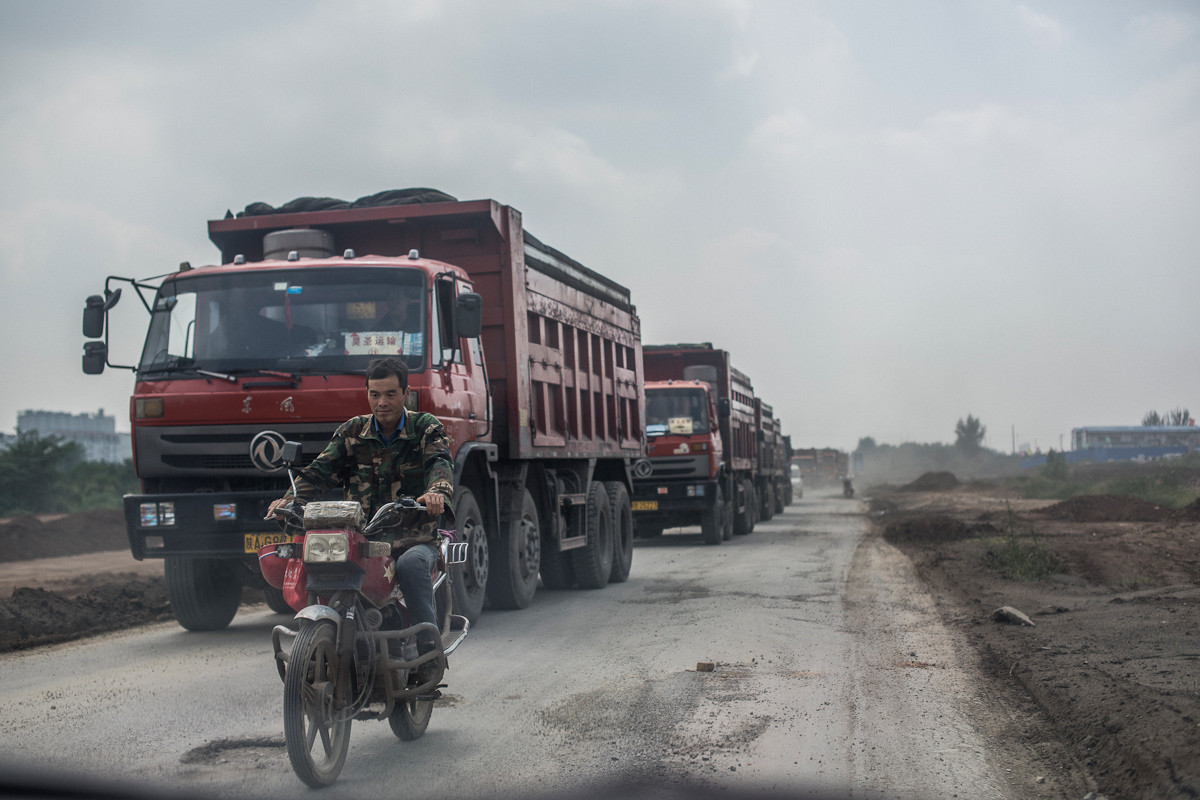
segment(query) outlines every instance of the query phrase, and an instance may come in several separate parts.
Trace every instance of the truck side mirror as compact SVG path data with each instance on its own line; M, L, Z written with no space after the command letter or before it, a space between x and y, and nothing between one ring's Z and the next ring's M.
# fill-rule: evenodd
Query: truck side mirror
M89 341L84 343L84 353L82 357L82 369L85 374L94 375L103 373L107 360L107 345L102 341Z
M729 398L720 398L718 401L718 414L722 419L731 416L731 404Z
M457 296L454 308L454 326L456 336L460 338L473 339L480 335L482 324L482 298L478 293L466 292Z
M91 339L102 338L104 329L105 303L104 298L100 295L93 295L86 298L82 327L84 337Z
M300 463L302 456L302 446L300 442L290 441L286 441L282 447L281 456L281 463L286 467L290 468Z

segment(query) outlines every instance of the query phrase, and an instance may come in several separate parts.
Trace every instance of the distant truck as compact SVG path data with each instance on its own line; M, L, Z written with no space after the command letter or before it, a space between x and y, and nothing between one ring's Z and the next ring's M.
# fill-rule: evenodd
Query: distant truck
M139 361L131 407L135 466L144 491L123 501L133 557L163 559L170 603L181 626L193 630L221 629L235 616L243 586L264 588L270 607L283 612L287 605L261 578L255 554L261 545L282 539L276 523L262 520L267 506L288 485L280 460L284 440L301 441L306 464L324 448L337 425L354 415L368 413L363 372L370 358L397 355L409 366L409 410L434 413L453 438L456 528L469 544L468 560L453 575L455 609L473 621L485 605L516 609L530 604L540 577L547 588L598 588L629 575L632 557L631 464L644 455L640 323L627 289L535 239L524 228L520 212L493 200L460 201L434 190L396 190L349 203L304 197L278 209L258 204L208 223L210 240L222 251L219 265L182 268L156 282L109 276L103 294L88 298L84 314L84 373L100 374L109 362L109 313L125 283L150 311L149 332Z
M829 448L794 449L791 461L797 465L804 485L813 487L841 485L844 478L850 476L850 462L848 454L840 450Z
M758 435L755 400L750 379L731 365L729 354L706 343L643 346L643 358L646 381L646 429L648 462L640 464L634 479L633 509L638 536L660 536L665 528L699 524L705 543L717 545L734 534L750 534L758 518L757 480L758 468Z

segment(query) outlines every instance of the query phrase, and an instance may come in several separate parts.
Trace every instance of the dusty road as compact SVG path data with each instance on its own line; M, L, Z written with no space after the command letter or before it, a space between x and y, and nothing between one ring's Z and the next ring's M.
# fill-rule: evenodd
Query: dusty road
M423 740L403 744L383 722L356 722L344 776L325 797L395 796L400 784L411 797L524 797L600 791L623 782L646 781L681 789L714 788L854 797L947 798L1082 797L1086 789L1036 763L1008 737L1015 715L975 675L964 646L939 623L931 601L900 553L869 532L862 503L810 495L749 535L713 548L683 534L637 544L631 580L596 592L541 592L524 612L488 612L451 662L448 689ZM304 788L290 771L282 740L281 685L270 659L269 630L281 617L261 611L240 614L229 631L210 634L186 633L171 623L0 657L0 760L14 766L116 778L135 786L223 797L292 797ZM716 661L714 672L695 672L698 661Z

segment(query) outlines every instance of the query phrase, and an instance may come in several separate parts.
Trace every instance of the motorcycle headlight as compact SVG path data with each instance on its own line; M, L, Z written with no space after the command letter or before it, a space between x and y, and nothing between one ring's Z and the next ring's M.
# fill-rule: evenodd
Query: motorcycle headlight
M304 550L304 562L338 562L347 560L348 552L348 539L346 535L341 533L310 533L305 537Z

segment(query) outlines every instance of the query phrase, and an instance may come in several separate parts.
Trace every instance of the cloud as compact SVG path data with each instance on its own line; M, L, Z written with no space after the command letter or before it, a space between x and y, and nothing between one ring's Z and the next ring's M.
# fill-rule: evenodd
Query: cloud
M1062 47L1068 40L1068 34L1064 26L1055 19L1047 15L1034 10L1024 4L1019 4L1016 9L1017 18L1037 44L1047 50L1056 50Z
M1128 29L1137 47L1147 52L1156 53L1174 50L1186 43L1194 41L1200 32L1200 18L1193 14L1165 12L1156 12L1137 16L1128 24Z

